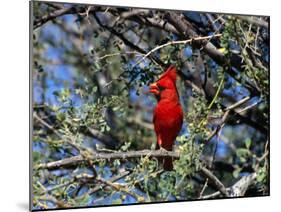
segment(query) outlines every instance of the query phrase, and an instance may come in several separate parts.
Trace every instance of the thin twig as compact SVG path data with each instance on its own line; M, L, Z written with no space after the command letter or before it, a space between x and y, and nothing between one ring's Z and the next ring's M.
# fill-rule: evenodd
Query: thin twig
M89 6L84 13L77 13L82 16L86 16L89 26L91 23L89 15L90 10L91 12L92 6Z
M145 202L145 198L144 197L139 195L136 193L131 191L130 189L123 185L111 182L111 181L103 179L96 179L103 184L104 184L111 187L112 188L117 191L125 193L128 195L129 195L134 198L137 202Z
M232 110L238 107L248 101L250 98L249 96L248 96L244 98L229 106L225 109L225 111Z
M261 100L259 101L258 101L242 109L236 112L238 113L242 113L254 107L263 101Z
M102 56L97 58L98 60L102 60L107 58L110 57L121 55L123 55L134 54L140 56L145 54L140 53L136 51L129 51L127 52L123 52L125 53L120 52L108 54Z
M211 39L215 37L220 37L223 35L221 34L214 34L214 35L199 37L194 38L185 40L175 41L171 41L161 45L157 46L145 54L140 60L136 62L135 66L139 64L141 62L151 54L156 51L162 48L166 47L170 45L180 44L184 44L184 45L188 43L193 43L191 42L197 41L209 39Z
M208 177L205 181L205 182L199 195L199 199L202 199L204 192L206 189L208 185L209 178ZM220 193L220 192L219 191L219 193Z
M268 22L265 21L261 19L258 19L252 16L251 17L247 16L238 16L238 18L247 22L251 24L253 24L257 26L268 28Z
M227 197L228 195L228 194L224 185L223 184L211 171L204 167L202 167L201 170L202 173L208 178L221 193L223 195Z
M70 139L64 139L64 136L57 131L54 127L50 125L45 121L38 116L36 112L34 112L33 117L40 123L44 126L48 128L49 130L53 131L53 133L63 140L64 140L70 145L78 151L81 152L81 147L79 146L74 142Z
M51 193L53 191L67 186L78 181L78 182L83 181L83 182L87 181L92 180L95 178L95 175L90 175L86 173L81 173L81 174L74 176L69 180L68 181L61 184L59 184L50 188L43 190L44 191L40 194L42 195L47 193Z
M238 107L247 102L250 98L249 96L248 96L244 98L231 105L224 109L225 112L224 113L221 120L219 125L213 130L206 140L206 142L210 141L220 130L222 128L223 124L225 124L227 120L228 116L230 112L230 111L234 110Z
M124 171L117 175L112 177L106 181L112 182L112 183L117 181L127 176L132 172L129 171ZM104 188L104 186L98 185L96 186L95 187L90 189L87 193L90 195Z

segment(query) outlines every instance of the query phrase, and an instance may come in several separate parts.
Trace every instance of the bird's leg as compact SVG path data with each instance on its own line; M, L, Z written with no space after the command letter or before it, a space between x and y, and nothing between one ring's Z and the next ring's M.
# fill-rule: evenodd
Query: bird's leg
M168 152L167 151L166 149L162 147L162 141L161 136L157 136L157 144L156 149L160 149L158 150L164 153Z
M162 145L162 140L160 135L157 135L157 145L160 149Z
M167 150L161 146L160 146L159 150L162 152L164 152L164 153L168 151L169 150Z

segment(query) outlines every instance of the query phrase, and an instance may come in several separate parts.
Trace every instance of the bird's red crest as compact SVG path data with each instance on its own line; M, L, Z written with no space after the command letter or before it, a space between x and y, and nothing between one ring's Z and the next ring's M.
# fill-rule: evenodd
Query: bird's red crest
M176 82L177 74L177 70L175 66L174 65L170 65L169 68L167 68L165 72L161 75L159 80L163 79L164 78L168 77L174 82Z
M159 96L161 93L165 95L163 96L168 96L170 95L166 92L161 92L161 89L167 88L171 89L175 89L176 91L175 93L177 94L176 86L177 72L176 67L172 65L170 65L166 70L160 77L157 81L151 84L150 85L150 90L149 92L154 94L159 97Z

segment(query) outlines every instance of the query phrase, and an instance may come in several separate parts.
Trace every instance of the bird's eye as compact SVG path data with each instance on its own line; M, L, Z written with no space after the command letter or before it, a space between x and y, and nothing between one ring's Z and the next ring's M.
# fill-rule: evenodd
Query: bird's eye
M166 90L165 89L165 87L161 86L162 85L157 85L160 91Z

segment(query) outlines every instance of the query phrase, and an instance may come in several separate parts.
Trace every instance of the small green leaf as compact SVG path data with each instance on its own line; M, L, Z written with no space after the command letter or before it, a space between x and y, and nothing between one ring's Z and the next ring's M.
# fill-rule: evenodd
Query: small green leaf
M111 126L105 125L105 129L106 131L110 131L111 128L109 127Z
M245 145L247 149L249 149L251 145L251 141L252 142L250 138L247 138L245 141Z
M247 157L249 154L249 150L244 148L238 148L236 153L238 157Z
M240 173L242 169L243 168L240 167L236 168L233 172L233 176L234 178L238 178Z
M119 167L121 163L120 164L120 160L116 159L116 161L115 159L113 163L114 167Z
M260 168L257 174L257 181L259 182L263 182L265 180L266 176L266 170L263 166L262 168Z
M122 204L122 200L121 199L117 199L113 201L112 200L112 204Z
M92 89L92 93L93 93L97 92L97 88L98 90L97 86L94 86Z

